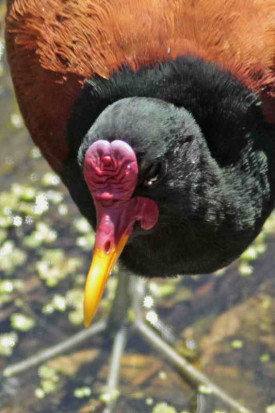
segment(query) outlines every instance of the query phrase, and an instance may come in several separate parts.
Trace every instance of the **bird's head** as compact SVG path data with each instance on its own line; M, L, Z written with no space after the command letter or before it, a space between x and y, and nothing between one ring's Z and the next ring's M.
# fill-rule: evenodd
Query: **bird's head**
M97 216L97 228L93 259L86 283L84 309L86 326L90 323L103 293L104 287L113 267L130 237L157 228L161 211L167 202L173 198L168 195L169 191L173 191L177 177L177 167L181 174L190 169L196 160L197 150L189 151L193 146L203 145L200 130L190 113L184 109L157 99L141 98L124 98L109 106L101 113L88 132L79 150L79 161L82 166L85 180L95 204ZM175 208L172 202L170 208ZM169 176L174 178L169 181Z

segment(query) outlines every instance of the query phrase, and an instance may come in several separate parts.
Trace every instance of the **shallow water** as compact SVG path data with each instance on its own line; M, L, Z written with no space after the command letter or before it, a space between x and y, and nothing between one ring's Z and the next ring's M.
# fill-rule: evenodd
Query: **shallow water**
M0 39L0 286L0 370L66 338L82 329L82 289L92 250L93 233L72 203L66 191L33 146L16 106L4 53L3 43ZM177 348L226 392L254 412L274 413L275 409L275 231L275 217L271 217L257 242L236 262L219 274L180 278L171 281L155 280L149 284L143 314L153 322L158 317L179 337ZM104 391L112 342L99 335L45 364L7 379L0 379L0 413L55 412L102 412L107 396ZM213 396L197 392L169 363L133 332L130 335L122 362L119 399L113 412L175 413L190 412L235 412ZM114 291L115 279L110 284L98 315L98 320L108 313ZM0 1L0 21L3 21L4 3Z

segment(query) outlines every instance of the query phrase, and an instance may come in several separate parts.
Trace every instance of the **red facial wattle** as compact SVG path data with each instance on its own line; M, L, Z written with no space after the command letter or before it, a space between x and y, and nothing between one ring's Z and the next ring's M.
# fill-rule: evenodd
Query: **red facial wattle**
M104 290L106 282L133 229L134 222L139 221L142 229L150 229L155 225L158 219L158 206L152 199L141 197L132 197L138 181L138 166L135 152L126 142L118 140L112 142L100 140L92 144L87 150L84 161L84 176L95 204L97 215L97 227L93 261L86 281L84 303L85 325L89 325L95 313Z

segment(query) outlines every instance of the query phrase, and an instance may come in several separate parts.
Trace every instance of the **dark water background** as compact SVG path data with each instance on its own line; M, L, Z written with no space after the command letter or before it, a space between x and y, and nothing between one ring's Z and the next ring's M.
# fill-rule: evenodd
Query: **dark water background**
M72 203L66 191L33 146L17 108L6 63L2 30L0 37L0 370L68 337L82 329L82 289L92 250L93 234ZM143 308L148 319L156 317L155 310L163 322L170 327L179 338L178 349L217 384L255 413L275 413L275 216L272 216L258 239L239 260L219 274L180 278L171 281L155 280L150 283L145 304L149 307L154 302L154 308ZM103 388L107 376L111 342L99 336L89 340L78 347L39 368L34 368L10 379L0 380L0 413L55 412L102 412L104 408ZM197 393L168 363L134 333L130 337L122 362L120 396L115 412L173 413L198 412L235 412L211 396L204 396L203 406L197 406ZM106 298L102 304L98 319L108 312L114 290L115 279L109 285ZM0 1L0 27L3 27L4 3Z

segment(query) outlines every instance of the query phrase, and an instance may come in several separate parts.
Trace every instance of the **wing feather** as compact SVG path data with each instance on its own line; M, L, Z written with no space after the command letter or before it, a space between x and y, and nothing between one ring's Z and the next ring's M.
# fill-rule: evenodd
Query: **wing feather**
M94 0L9 0L6 24L6 33L8 56L16 92L22 112L33 139L54 169L60 171L68 153L66 140L66 126L74 104L85 78L91 78L95 73L107 79L112 72L127 64L135 71L142 66L188 54L196 55L218 63L233 72L249 86L263 95L265 113L271 122L275 120L275 0Z

